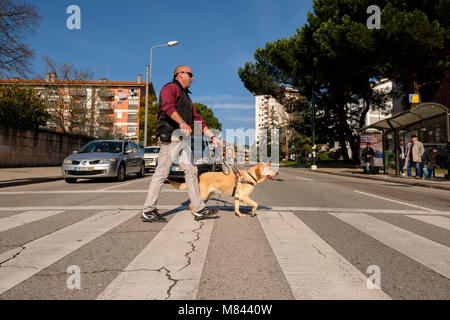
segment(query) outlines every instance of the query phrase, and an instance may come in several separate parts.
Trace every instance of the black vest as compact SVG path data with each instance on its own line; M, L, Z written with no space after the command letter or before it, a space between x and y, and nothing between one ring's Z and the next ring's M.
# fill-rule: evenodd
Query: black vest
M169 84L174 83L178 86L179 92L179 96L175 108L178 113L181 117L188 125L192 126L194 120L192 102L188 94L189 91L181 86L178 81L174 81L165 85L161 91ZM167 142L171 142L171 136L173 131L179 128L178 123L168 116L161 108L163 104L161 93L159 99L158 122L158 127L156 132L156 136L160 138L161 141Z

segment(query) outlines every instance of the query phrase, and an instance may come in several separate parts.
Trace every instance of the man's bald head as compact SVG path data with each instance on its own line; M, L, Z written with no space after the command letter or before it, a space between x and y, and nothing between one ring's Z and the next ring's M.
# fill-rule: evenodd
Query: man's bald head
M191 83L192 82L194 78L193 77L191 68L185 65L180 65L175 68L174 73L174 80L177 80L185 89L190 87Z
M183 65L180 65L176 67L174 71L174 77L176 77L176 75L182 71L185 71L185 69L191 69L187 66Z

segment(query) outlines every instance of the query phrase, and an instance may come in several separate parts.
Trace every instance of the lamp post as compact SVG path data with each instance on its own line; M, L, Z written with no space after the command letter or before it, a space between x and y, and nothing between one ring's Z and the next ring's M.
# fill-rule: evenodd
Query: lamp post
M315 135L315 100L314 81L314 74L313 72L312 83L312 130L312 161L311 170L317 170L316 159L316 154Z
M148 102L149 86L149 82L151 79L152 58L152 53L153 49L157 47L174 46L178 44L178 41L171 41L166 44L158 45L152 47L150 51L150 65L146 67L146 94L145 111L145 115L144 136L144 147L148 146L147 145L147 138L148 118Z

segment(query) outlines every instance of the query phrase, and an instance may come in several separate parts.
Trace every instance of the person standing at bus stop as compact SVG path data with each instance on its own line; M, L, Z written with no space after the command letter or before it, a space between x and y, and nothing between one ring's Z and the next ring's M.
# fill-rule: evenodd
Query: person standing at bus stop
M177 67L174 72L173 81L167 84L161 89L160 96L160 108L158 112L158 122L156 134L160 142L160 148L158 164L153 175L146 200L144 204L141 220L145 222L164 222L167 220L159 214L156 207L156 204L163 185L169 174L172 163L172 159L176 158L180 159L180 166L184 172L188 193L195 215L195 220L205 219L218 213L218 209L213 209L206 207L200 195L198 183L198 171L191 161L191 156L190 143L186 141L182 141L175 134L172 136L175 130L180 129L183 134L183 139L190 139L190 135L192 131L191 126L195 123L201 123L202 127L202 132L212 140L215 146L222 144L222 141L216 138L211 130L209 130L201 116L197 112L189 96L190 91L188 89L194 79L191 68L182 65ZM185 148L180 148L179 143L185 143Z
M411 142L407 146L406 162L407 166L407 171L408 177L412 177L412 168L415 167L415 178L418 179L422 176L421 175L422 157L424 153L424 147L422 143L418 139L416 135L411 136Z
M404 140L400 140L399 142L400 158L400 171L403 177L405 176L404 170L406 157L406 151L405 144Z

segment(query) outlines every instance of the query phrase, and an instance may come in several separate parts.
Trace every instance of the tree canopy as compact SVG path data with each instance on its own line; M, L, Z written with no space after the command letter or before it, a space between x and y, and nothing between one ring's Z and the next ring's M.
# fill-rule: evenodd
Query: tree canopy
M49 118L49 115L46 110L47 108L40 99L36 91L30 88L20 88L16 86L0 86L0 124L27 129L37 129L44 126Z
M364 121L365 115L370 108L383 109L387 107L387 94L374 89L375 81L385 78L393 79L400 91L391 93L403 98L403 107L407 109L407 93L421 93L424 99L431 100L441 85L444 71L449 68L448 52L450 36L448 11L450 7L450 0L384 1L376 1L381 10L381 29L369 29L366 24L369 17L366 11L373 1L365 0L313 0L313 12L308 12L307 23L300 27L292 37L267 43L265 47L255 50L255 62L247 62L238 72L246 88L254 94L270 94L279 99L280 87L293 87L310 101L314 90L318 114L318 137L328 142L338 139L343 149L344 160L349 158L345 145L348 140L354 153L358 151L357 130ZM348 107L359 98L363 98L366 103L361 110ZM310 104L298 103L296 107L297 111L309 111Z
M210 129L217 129L221 131L222 129L222 123L220 123L218 119L215 117L213 112L210 108L203 104L199 103L194 103L195 108L196 110L202 117L205 122L206 126Z

